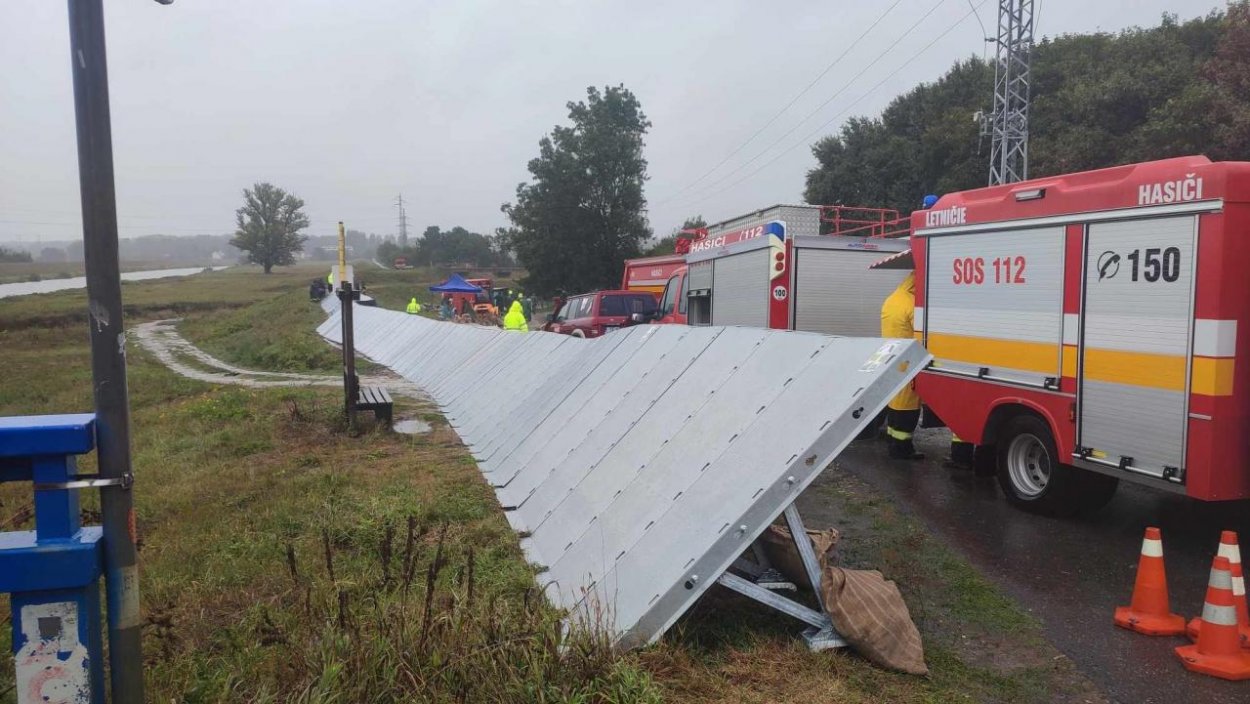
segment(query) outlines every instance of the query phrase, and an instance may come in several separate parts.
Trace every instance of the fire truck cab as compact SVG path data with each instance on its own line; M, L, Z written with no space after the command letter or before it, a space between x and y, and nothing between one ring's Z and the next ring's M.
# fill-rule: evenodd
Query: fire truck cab
M978 462L992 463L1008 501L1031 510L1060 514L1098 507L1110 499L1120 479L1141 482L1205 501L1250 498L1250 375L1236 372L1237 360L1250 356L1250 236L1250 163L1216 163L1194 156L1077 173L945 195L932 208L912 214L912 251L916 267L916 333L936 360L915 382L923 401L960 438L978 444Z

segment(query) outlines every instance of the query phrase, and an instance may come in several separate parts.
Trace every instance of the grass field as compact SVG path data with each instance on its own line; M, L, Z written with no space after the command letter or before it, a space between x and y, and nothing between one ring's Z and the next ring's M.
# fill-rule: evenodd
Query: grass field
M949 631L964 627L1005 653L1046 648L1035 623L955 556L863 489L828 495L874 537L842 551L849 563L909 573L898 556L931 549L940 558L915 589L900 581L929 646L929 678L884 672L850 653L809 653L796 640L798 624L729 595L712 593L655 646L627 654L614 653L592 634L562 642L556 613L539 597L515 537L467 452L434 409L403 400L396 413L432 421L432 432L411 436L343 428L334 389L249 389L208 385L176 376L131 344L129 362L149 701L168 702L653 702L858 702L1051 701L1073 690L1070 672L1032 660L1008 667L984 648L961 646ZM182 316L182 334L211 353L245 368L289 371L337 370L337 354L311 333L322 313L307 300L307 284L324 269L310 266L263 276L254 268L125 285L128 322ZM0 415L88 411L91 391L83 291L0 301ZM398 308L435 278L429 271L383 271L363 262L357 268L381 304ZM0 485L0 530L29 529L29 485ZM11 697L13 662L0 656L0 703ZM84 516L95 521L95 497L84 491ZM8 653L7 602L0 648Z

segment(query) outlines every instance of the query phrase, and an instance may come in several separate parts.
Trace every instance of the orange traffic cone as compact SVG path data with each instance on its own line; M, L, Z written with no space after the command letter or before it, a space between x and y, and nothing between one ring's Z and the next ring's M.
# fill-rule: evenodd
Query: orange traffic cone
M1241 561L1237 534L1233 531L1222 531L1217 555L1226 557L1230 563L1230 571L1232 578L1232 589L1238 620L1238 626L1242 647L1250 649L1250 614L1247 610L1247 606L1243 568ZM1194 618L1187 625L1187 635L1193 640L1197 641L1201 618Z
M1185 632L1184 617L1170 612L1168 591L1164 565L1163 548L1160 529L1148 526L1143 539L1134 589L1130 606L1116 608L1113 621L1118 626L1148 635L1159 636L1179 635Z
M1225 556L1216 556L1211 572L1201 620L1197 644L1177 647L1175 651L1186 669L1229 680L1250 680L1250 654L1243 652L1240 648L1236 608L1234 604L1230 563Z

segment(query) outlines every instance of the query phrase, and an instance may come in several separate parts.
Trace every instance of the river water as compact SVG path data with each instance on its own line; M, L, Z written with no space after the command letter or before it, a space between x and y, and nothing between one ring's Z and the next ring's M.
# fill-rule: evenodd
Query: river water
M86 288L86 277L72 277L70 278L54 279L31 282L0 284L0 299L10 297ZM137 281L193 275L202 272L205 267L189 267L183 268L129 272L120 274L123 281ZM227 267L217 266L211 269L217 271Z

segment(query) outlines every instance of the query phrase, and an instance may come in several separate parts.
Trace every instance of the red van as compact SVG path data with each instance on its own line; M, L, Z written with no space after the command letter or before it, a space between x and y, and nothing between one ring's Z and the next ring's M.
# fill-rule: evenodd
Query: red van
M654 295L645 291L609 290L570 297L551 314L542 330L586 338L598 337L615 329L649 321L656 317L657 305Z

